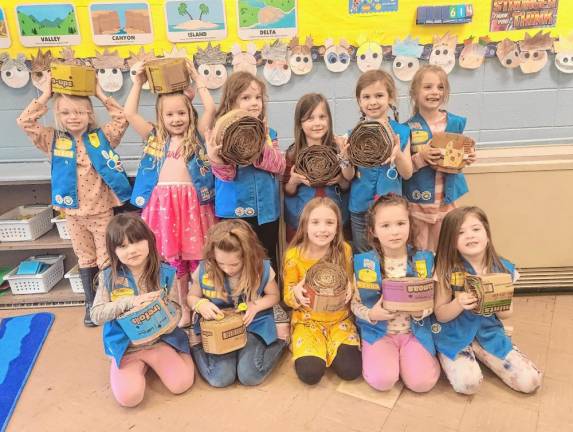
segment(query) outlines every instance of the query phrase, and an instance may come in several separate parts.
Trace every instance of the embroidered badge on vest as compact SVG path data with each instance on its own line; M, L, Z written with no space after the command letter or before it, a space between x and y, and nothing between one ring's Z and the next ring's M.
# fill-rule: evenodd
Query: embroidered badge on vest
M134 289L126 287L121 287L123 288L117 288L113 290L112 291L110 296L112 301L116 301L120 299L125 297L129 297L135 295Z
M421 130L413 130L411 133L412 144L423 144L427 142L429 138L429 135L427 131Z
M425 260L416 260L415 263L416 272L417 272L419 278L428 278L427 265Z
M465 282L465 276L463 272L456 272L452 273L451 278L450 285L458 287L463 287Z
M55 143L54 155L60 157L69 158L73 158L74 154L72 150L72 142L69 138L65 137L58 137Z
M107 167L111 170L114 170L119 172L123 172L124 170L121 162L119 159L119 155L115 153L110 149L111 150L107 151L103 150L101 153L105 160L106 158L106 163Z
M100 141L97 132L93 132L88 134L88 139L93 148L99 148L100 146Z

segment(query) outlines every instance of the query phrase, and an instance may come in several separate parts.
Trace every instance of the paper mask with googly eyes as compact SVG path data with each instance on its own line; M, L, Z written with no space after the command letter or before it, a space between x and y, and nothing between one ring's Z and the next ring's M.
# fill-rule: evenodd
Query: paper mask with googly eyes
M525 35L525 39L519 43L521 62L519 66L523 73L527 74L539 72L546 64L548 60L547 51L549 49L553 46L553 40L550 35L550 32L544 33L540 31L532 37L527 32Z
M447 33L443 36L434 36L433 45L429 60L430 64L442 67L447 74L451 72L455 66L456 63L455 52L457 41L457 36Z
M0 77L5 84L10 87L16 89L26 86L30 79L30 71L26 63L26 59L24 54L18 54L17 58L12 59L7 55L1 59L2 61L2 65L0 69Z
M514 42L507 38L501 42L497 44L496 55L501 65L506 68L511 69L517 68L520 64L522 60L520 54L518 45Z
M356 53L357 65L361 72L366 72L370 70L374 70L379 69L382 63L383 58L382 47L378 43L369 41L360 45Z
M486 38L479 38L478 42L474 44L473 38L469 38L464 41L464 47L461 52L459 58L459 64L462 68L472 70L477 69L482 66L485 56L487 49L487 45L489 42L489 38L485 37Z
M233 72L237 72L242 71L248 72L256 76L257 68L257 61L255 56L256 52L256 46L252 43L247 44L247 48L246 52L242 52L240 45L234 44L232 50L233 58L232 60Z
M103 53L96 52L96 57L91 61L95 69L96 67L96 75L98 83L103 90L111 93L116 92L122 88L124 79L123 77L122 70L124 67L124 60L119 56L117 51L111 52L106 49Z
M226 62L227 54L220 50L220 45L214 46L209 42L205 49L199 48L195 56L195 60L198 66L197 71L205 80L205 84L208 89L216 89L223 86L227 78Z
M290 81L292 73L286 58L287 52L287 46L278 40L277 40L270 45L265 45L262 50L261 54L265 64L263 68L263 75L269 84L276 86L284 85Z
M395 57L392 67L394 75L401 81L408 82L412 80L420 65L419 59L422 54L424 47L419 44L419 39L415 39L408 37L403 40L397 39L392 47L392 53Z
M340 40L338 45L335 45L333 39L327 39L325 42L325 48L321 52L327 69L332 72L339 73L344 71L349 67L351 58L351 50L347 40Z
M51 50L47 50L44 54L39 48L37 54L38 55L31 57L31 79L32 83L37 89L42 90L47 81L51 80L50 66L54 59L51 54Z
M136 74L136 69L144 64L149 61L157 59L153 51L146 52L142 46L137 54L130 51L130 56L127 61L129 68L129 75L132 82L134 82L134 78ZM149 82L146 81L142 87L145 91L150 89Z
M290 68L295 75L304 75L309 73L313 67L313 62L311 50L313 42L312 41L312 37L307 37L304 45L300 45L298 37L294 37L290 42L288 46L289 50L288 53L288 61Z
M564 73L569 74L573 73L573 31L569 35L561 37L556 41L554 43L554 49L556 53L555 60L555 65L559 71Z

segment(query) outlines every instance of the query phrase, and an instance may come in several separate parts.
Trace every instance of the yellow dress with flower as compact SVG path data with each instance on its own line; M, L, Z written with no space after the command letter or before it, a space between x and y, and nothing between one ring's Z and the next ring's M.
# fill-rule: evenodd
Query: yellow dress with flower
M293 308L291 323L291 349L294 360L306 356L315 356L323 359L329 367L336 356L340 344L344 344L356 346L360 345L358 333L351 317L349 304L342 311L330 312L316 312L306 307L299 305L294 295L292 288L298 284L304 277L306 273L318 260L311 260L302 256L300 248L296 247L286 250L283 273L284 285L284 300L287 305ZM353 277L352 252L350 245L345 243L346 271L351 281Z

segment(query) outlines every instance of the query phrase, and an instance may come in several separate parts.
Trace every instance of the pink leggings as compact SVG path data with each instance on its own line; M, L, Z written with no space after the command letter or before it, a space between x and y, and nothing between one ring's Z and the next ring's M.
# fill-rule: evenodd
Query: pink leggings
M127 354L122 358L119 369L115 364L115 360L111 362L110 375L111 388L115 398L120 405L127 407L135 407L143 400L146 384L145 375L149 366L155 371L168 390L175 394L183 393L191 387L194 381L194 365L190 355L178 352L169 345L160 342L148 349L144 349Z
M405 334L388 334L373 344L363 341L362 351L363 367L363 375L366 382L378 391L386 391L391 389L400 377L406 387L415 392L427 392L433 388L440 376L440 367L437 359L428 352L412 333Z

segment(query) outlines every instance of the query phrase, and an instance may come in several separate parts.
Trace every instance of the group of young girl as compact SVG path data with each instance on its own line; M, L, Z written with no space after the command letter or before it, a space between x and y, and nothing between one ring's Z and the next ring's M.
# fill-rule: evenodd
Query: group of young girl
M110 376L113 395L122 406L136 406L144 398L146 370L151 366L169 390L177 395L192 387L195 367L210 386L226 387L237 379L244 385L258 385L273 371L289 341L297 375L304 383L317 384L330 365L341 379L352 380L362 375L375 390L388 390L401 378L405 386L416 392L427 392L436 384L442 368L457 393L474 394L483 380L476 357L511 387L528 394L540 386L542 373L512 345L501 321L509 312L482 316L471 313L478 299L457 289L466 273L478 275L503 271L519 277L512 264L496 255L487 218L478 207L455 208L455 201L468 191L463 174L444 174L433 169L441 152L427 145L435 132L463 133L466 119L443 110L449 94L447 75L440 67L423 65L413 79L410 92L415 115L400 125L396 111L397 92L392 77L381 69L364 73L358 80L355 92L362 119L388 124L395 134L391 158L376 167L354 166L348 161L346 136L334 136L329 104L321 94L307 94L300 99L295 110L295 141L283 157L275 131L267 125L265 83L247 72L232 73L225 84L218 110L201 77L189 61L188 66L194 85L184 92L157 96L155 125L138 114L139 97L146 78L142 68L138 69L124 109L98 87L96 94L111 115L113 121L98 129L89 97L54 96L56 130L38 123L53 93L48 80L41 96L30 104L17 121L36 145L52 159L52 204L65 212L86 295L85 325L103 324L104 349L112 359ZM268 138L260 158L250 166L226 164L211 130L216 119L234 109L242 109L266 123ZM169 301L178 306L179 327L151 344L134 347L115 319L130 309L156 298L161 290L168 292ZM345 308L334 312L313 312L305 288L305 273L320 260L340 265L349 275ZM416 314L389 311L382 307L382 278L408 276L436 279L435 307ZM196 317L215 320L225 309L244 307L243 320L248 332L246 347L222 356L204 352ZM339 155L341 174L323 187L311 187L308 179L294 170L294 163L300 150L313 145L331 146ZM115 150L129 123L146 144L132 189ZM284 212L289 244L279 268L278 253L281 178L284 192ZM113 217L113 208L128 200L142 210L142 216L123 214ZM200 118L191 102L198 93L204 109ZM349 220L353 247L344 238L344 229ZM283 304L292 309L291 319L280 306L282 292Z

